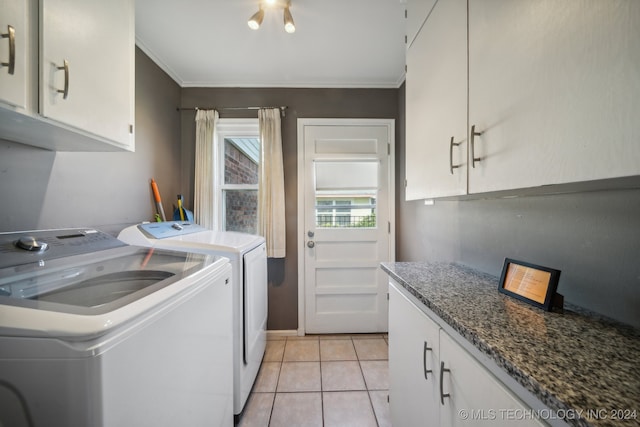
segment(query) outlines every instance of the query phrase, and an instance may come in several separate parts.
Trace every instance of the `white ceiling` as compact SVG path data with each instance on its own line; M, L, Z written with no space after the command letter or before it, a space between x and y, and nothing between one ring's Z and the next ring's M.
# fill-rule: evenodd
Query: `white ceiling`
M405 51L404 37L405 33L404 0L292 0L291 10L296 26L296 33L288 34L284 30L282 9L266 11L262 26L256 32L248 27L247 21L258 9L258 0L135 0L137 45L182 87L315 87L398 88L404 79Z

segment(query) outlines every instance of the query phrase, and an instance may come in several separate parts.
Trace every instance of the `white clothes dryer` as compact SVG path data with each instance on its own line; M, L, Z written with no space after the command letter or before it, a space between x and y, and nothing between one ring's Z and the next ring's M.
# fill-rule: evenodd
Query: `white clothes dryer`
M266 346L266 329L268 304L267 299L267 267L265 238L260 236L236 232L220 232L209 230L191 222L179 221L145 223L128 227L121 231L117 238L128 244L197 253L219 255L230 259L233 271L233 324L234 346L233 356L234 400L234 415L240 415L257 376Z
M179 425L190 426L204 425L229 427L233 426L231 308L231 267L227 258L130 246L92 228L0 233L0 409L0 426L96 426L101 427Z

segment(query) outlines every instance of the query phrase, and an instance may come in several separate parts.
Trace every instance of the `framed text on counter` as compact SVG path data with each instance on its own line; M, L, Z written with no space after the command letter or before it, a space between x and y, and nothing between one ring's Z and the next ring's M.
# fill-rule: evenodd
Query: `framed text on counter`
M526 262L505 258L499 285L499 292L500 292L548 311L552 309L561 271L554 269L533 264Z

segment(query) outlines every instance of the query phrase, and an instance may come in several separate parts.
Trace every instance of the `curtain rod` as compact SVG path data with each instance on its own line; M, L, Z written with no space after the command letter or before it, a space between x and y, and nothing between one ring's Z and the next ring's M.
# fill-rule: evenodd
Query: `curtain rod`
M187 111L209 110L258 110L264 108L279 108L281 112L281 116L285 118L285 110L289 107L285 106L277 106L259 107L252 106L248 107L211 107L207 108L199 107L177 107L176 110L179 111Z

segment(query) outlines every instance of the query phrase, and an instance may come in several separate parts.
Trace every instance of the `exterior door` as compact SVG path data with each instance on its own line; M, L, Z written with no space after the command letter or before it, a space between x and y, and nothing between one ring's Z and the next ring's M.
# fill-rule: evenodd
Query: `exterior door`
M300 119L298 123L299 167L299 226L299 275L300 333L340 333L387 332L388 324L387 277L380 267L380 262L393 260L394 255L392 215L393 197L393 148L394 124L393 120L353 119Z

